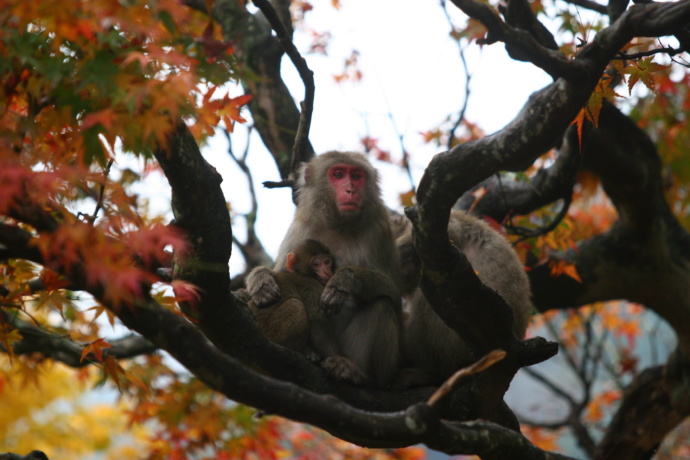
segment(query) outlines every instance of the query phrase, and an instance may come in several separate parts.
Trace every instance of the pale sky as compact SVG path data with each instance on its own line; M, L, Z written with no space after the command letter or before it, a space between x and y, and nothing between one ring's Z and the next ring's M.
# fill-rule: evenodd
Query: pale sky
M306 15L306 26L333 33L327 55L304 55L315 76L315 103L310 139L317 153L333 149L361 150L360 139L367 135L380 139L380 147L391 152L394 158L400 158L401 149L396 129L404 135L405 147L412 156L416 184L431 156L441 149L424 143L419 133L436 127L450 114L457 114L464 103L466 82L457 46L449 37L450 28L438 2L434 0L344 0L339 11L332 8L328 0L314 0L315 9ZM552 81L545 73L530 64L510 60L501 43L483 47L473 44L466 49L466 58L472 75L470 96L466 117L477 123L488 133L499 130L517 114L529 95ZM264 190L260 182L279 179L277 170L258 137L253 135L249 159L259 197L259 236L269 251L275 254L294 210L288 190ZM207 158L225 177L224 192L236 211L245 212L249 207L244 180L226 154L226 143L223 135L203 151ZM376 164L382 172L384 196L388 206L399 207L398 195L410 189L410 181L391 165ZM342 71L344 60L354 48L360 52L360 67L365 75L359 83L335 84L333 75ZM285 79L297 102L303 98L303 85L290 61L285 57L283 64ZM238 126L234 135L235 151L242 152L246 141L242 127ZM305 32L297 30L294 40L302 51L307 49L311 39ZM234 270L241 270L243 262L239 256L231 264ZM462 24L463 13L455 11L456 25ZM237 236L243 240L242 225L234 225Z

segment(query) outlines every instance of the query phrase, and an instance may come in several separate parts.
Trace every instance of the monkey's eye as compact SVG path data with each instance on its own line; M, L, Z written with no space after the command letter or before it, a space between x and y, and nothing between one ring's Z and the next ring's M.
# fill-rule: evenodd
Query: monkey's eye
M324 259L323 263L327 266L331 266L332 264L333 263L331 259L327 258L325 259Z
M351 178L354 180L360 180L362 178L362 174L359 172L354 172L351 174Z
M333 175L333 177L337 179L341 179L345 177L345 175L343 171L341 170L335 170L332 175Z

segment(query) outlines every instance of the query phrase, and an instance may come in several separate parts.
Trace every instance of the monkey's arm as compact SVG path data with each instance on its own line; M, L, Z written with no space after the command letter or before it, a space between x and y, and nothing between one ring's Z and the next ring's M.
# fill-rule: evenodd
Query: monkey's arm
M348 266L338 269L334 275L325 286L321 299L327 315L337 313L346 301L352 296L358 305L367 305L377 300L384 298L398 304L402 301L400 291L390 278L377 270L356 266Z
M259 308L264 308L277 302L281 297L281 290L275 279L275 272L267 267L257 267L250 272L246 279L246 287L251 301Z

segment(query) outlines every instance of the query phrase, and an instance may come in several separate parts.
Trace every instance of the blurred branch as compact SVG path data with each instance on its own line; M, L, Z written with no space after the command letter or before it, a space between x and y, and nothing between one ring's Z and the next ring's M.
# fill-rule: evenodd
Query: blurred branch
M19 258L25 259L33 261L41 260L40 253L36 247L29 244L30 240L34 237L31 233L16 226L4 223L0 223L0 260Z
M526 0L508 0L507 3L503 3L499 4L499 9L504 15L508 24L530 33L540 45L553 50L558 50L558 45L555 39L549 30L539 21ZM506 43L508 49L511 43Z
M8 452L0 454L0 460L49 460L47 456L43 451L38 450L34 450L26 455L22 455Z
M548 224L537 228L530 228L515 226L510 219L506 222L505 227L508 233L521 236L520 238L512 243L516 244L529 238L535 238L549 233L558 227L558 226L566 216L570 208L572 201L572 197L568 196L563 199L563 203L559 211L551 220Z
M600 4L594 1L590 0L563 0L567 3L574 4L572 5L580 6L604 15L608 15L608 10L606 5Z
M96 357L91 354L82 359L83 345L76 343L67 336L60 335L46 331L42 328L12 317L9 313L0 310L5 322L9 324L21 334L22 339L13 343L12 353L16 355L25 355L39 353L44 356L61 362L71 367L76 368L98 363ZM102 349L104 357L111 356L117 359L127 359L154 352L158 349L149 341L143 337L133 334L125 337L108 341L110 347ZM5 353L9 352L1 342L0 349Z
M678 54L686 52L688 50L681 48L673 48L669 46L668 47L664 47L646 51L635 53L628 53L622 52L617 56L612 59L620 60L634 60L658 54L665 54L672 57Z

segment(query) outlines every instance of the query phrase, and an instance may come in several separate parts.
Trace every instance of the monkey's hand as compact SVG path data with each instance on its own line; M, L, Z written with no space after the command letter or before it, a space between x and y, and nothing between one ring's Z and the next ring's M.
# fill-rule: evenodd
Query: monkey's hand
M256 267L247 277L245 282L250 299L259 308L265 308L273 304L279 300L281 296L280 288L276 282L272 271L267 267Z
M353 288L357 282L357 277L353 270L347 268L343 268L337 270L333 276L328 282L324 288L321 298L323 308L326 315L330 315L337 314L341 309L348 299L352 297Z
M367 383L369 380L364 373L361 372L349 358L342 356L332 356L325 359L321 362L321 366L331 378L341 381L347 381L359 385Z

